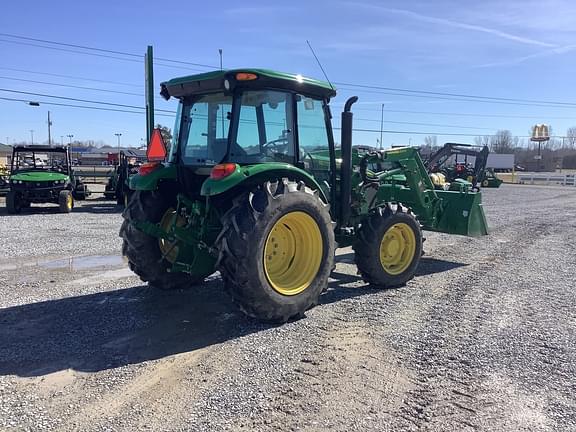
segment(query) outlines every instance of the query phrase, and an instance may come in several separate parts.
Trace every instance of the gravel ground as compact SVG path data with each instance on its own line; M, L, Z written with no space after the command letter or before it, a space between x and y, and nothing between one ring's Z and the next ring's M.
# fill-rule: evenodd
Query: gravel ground
M278 327L259 324L239 315L223 292L220 279L215 275L202 286L186 292L156 293L139 282L119 256L120 211L112 202L90 199L65 216L48 206L36 212L10 217L1 209L0 292L0 430L109 431L146 430L187 431L317 431L454 430L543 431L576 430L576 245L576 188L503 185L501 189L484 191L485 208L492 235L478 239L427 233L426 250L416 278L401 289L373 290L357 277L351 249L340 250L336 270L320 306L308 312L306 318Z

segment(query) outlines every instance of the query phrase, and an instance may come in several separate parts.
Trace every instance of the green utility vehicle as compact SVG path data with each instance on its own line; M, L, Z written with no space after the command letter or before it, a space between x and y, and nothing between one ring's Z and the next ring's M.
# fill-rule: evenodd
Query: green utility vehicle
M108 199L115 199L118 205L126 205L130 191L128 183L129 176L136 174L140 165L136 157L129 156L123 150L119 154L119 162L115 167L105 187L104 196Z
M9 189L9 172L5 165L1 164L0 165L0 196L5 196Z
M74 200L82 200L91 194L87 187L74 173L71 167L68 147L60 146L28 145L26 146L14 146L11 162L11 171L9 179L10 189L6 197L6 209L11 214L20 213L23 208L28 208L33 203L53 203L58 205L60 212L67 213L71 211L74 205Z
M482 187L487 188L499 188L503 182L503 180L499 178L496 174L493 169L488 168L484 171L484 175L481 182Z
M124 220L120 233L123 238L123 254L128 258L131 269L152 286L162 289L189 288L216 271L220 271L226 290L246 315L267 321L282 322L300 316L317 303L320 295L327 287L337 247L353 246L357 266L364 280L377 287L391 287L404 284L414 276L422 254L422 229L462 235L480 236L488 233L480 195L463 184L458 191L440 191L435 189L416 150L412 148L372 151L352 147L352 105L358 98L349 98L342 114L340 144L335 143L329 101L337 94L330 84L296 75L257 69L242 69L207 73L175 79L161 84L161 96L179 99L172 148L165 162L147 162L129 182L133 193L123 214Z

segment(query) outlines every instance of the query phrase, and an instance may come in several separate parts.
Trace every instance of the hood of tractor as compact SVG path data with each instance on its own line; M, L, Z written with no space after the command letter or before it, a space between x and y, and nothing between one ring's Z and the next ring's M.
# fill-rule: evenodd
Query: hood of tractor
M29 172L24 172L13 174L10 178L11 181L34 182L44 182L65 181L69 181L69 176L65 174L56 172L46 171L31 171Z

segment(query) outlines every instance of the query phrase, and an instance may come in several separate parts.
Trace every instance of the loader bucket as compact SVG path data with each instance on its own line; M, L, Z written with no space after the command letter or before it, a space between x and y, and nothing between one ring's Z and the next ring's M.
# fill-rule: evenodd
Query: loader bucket
M477 237L488 234L488 228L485 216L481 202L481 194L470 192L436 191L437 194L442 200L441 210L438 216L438 223L435 231L453 234Z

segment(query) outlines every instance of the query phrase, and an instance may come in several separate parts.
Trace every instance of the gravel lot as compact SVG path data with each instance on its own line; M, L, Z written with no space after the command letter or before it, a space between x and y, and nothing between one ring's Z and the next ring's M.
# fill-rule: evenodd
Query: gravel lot
M117 235L121 220L119 209L110 201L88 200L66 216L48 206L33 212L11 217L0 209L0 430L115 431L139 430L356 431L417 430L555 431L576 430L576 188L503 185L501 189L484 191L485 208L492 235L478 239L427 233L426 252L416 278L404 287L391 290L373 290L357 277L351 249L340 250L333 278L320 306L308 312L305 319L278 327L259 324L239 315L223 292L220 279L215 275L202 286L185 292L155 293L133 276L118 254L121 242Z

